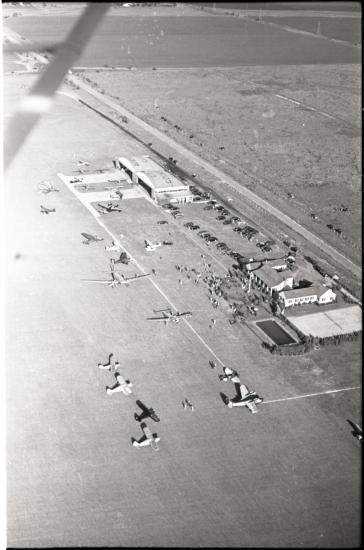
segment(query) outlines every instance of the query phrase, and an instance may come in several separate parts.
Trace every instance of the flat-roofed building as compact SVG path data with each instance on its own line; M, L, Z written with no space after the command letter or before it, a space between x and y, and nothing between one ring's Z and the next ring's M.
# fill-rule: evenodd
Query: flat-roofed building
M311 285L311 286L303 288L281 291L279 297L280 301L287 307L308 303L312 303L325 304L333 302L336 298L336 294L329 288L322 285Z
M188 185L184 184L171 174L166 171L152 159L148 156L134 157L130 159L120 157L114 160L114 165L128 174L132 181L145 189L150 197L154 199L159 204L167 202L184 203L189 202L193 202L193 195L190 190Z
M193 202L193 196L188 185L186 185L181 182L171 174L163 171L148 171L147 173L143 172L137 172L138 184L145 188L149 195L158 203L171 202L180 203Z
M147 155L146 156L134 157L129 158L121 157L114 159L114 163L115 167L120 169L127 173L134 183L138 183L137 173L142 172L147 173L151 171L163 171L162 167Z

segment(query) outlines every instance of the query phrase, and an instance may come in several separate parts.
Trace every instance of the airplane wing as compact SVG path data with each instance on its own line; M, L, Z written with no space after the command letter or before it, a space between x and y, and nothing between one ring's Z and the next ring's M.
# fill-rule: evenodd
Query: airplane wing
M111 4L107 3L89 3L79 17L63 43L58 47L54 58L31 89L30 93L21 100L15 113L9 122L4 140L4 168L7 169L22 145L42 114L50 109L54 94L61 84L68 70L74 65L76 60L82 53L87 43L109 8Z
M109 284L113 282L114 281L108 280L96 280L84 279L80 279L85 282L89 282L105 284Z
M154 246L150 241L146 240L144 241L145 245L146 246L151 247L155 247Z
M90 240L94 239L95 238L91 235L86 233L81 233L82 236L87 239Z
M132 281L140 279L146 277L147 277L150 275L148 274L141 274L143 275L139 275L129 278L124 278L125 282L134 282Z
M249 393L249 391L246 385L237 383L235 385L237 392L237 394L242 398L240 399L246 398Z
M147 320L155 320L159 321L161 320L165 321L169 318L165 317L160 317L158 318L147 318Z

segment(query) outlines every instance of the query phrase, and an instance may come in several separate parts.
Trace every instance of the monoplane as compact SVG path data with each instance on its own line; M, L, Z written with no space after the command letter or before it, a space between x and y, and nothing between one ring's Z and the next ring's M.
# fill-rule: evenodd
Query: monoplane
M146 418L150 418L154 421L159 423L160 419L153 408L149 407L147 407L144 403L137 399L136 403L142 410L142 412L138 415L136 412L134 415L135 420L139 422Z
M170 322L177 323L179 322L180 318L186 317L190 317L192 316L192 312L188 311L184 312L175 311L174 313L171 309L172 308L165 308L167 309L157 310L153 310L155 314L156 313L162 313L162 316L160 317L147 318L147 320L151 320L164 321L165 325Z
M56 209L55 208L51 209L47 208L42 205L40 205L41 210L39 211L44 214L45 214L49 215L48 214L52 212L56 212Z
M115 211L119 212L123 212L122 211L119 207L119 204L114 205L114 204L110 202L106 206L101 204L102 203L98 203L98 207L102 210L99 210L99 213L104 214L110 213Z
M112 288L120 284L124 284L127 286L132 282L149 276L149 274L136 275L132 277L125 277L124 274L115 269L114 260L110 260L110 269L111 279L107 280L97 280L83 279L83 281L88 282L93 282L97 283L106 284Z
M160 438L157 433L152 433L149 427L148 427L144 422L140 424L144 434L142 438L138 441L133 438L133 446L138 447L146 446L150 446L154 451L158 451L159 447L158 443L160 440Z
M78 160L78 165L83 166L88 166L91 165L87 162L82 160Z
M104 238L99 238L98 236L89 234L84 232L80 234L87 240L83 241L83 244L89 245L92 242L104 241Z
M161 243L159 242L153 243L147 240L144 241L145 245L145 249L148 251L153 251L157 248L161 246Z
M363 438L362 429L362 427L355 423L350 420L347 420L347 421L353 429L351 433L358 441L362 442Z
M263 398L258 395L255 391L250 391L246 385L236 382L235 384L236 392L236 396L231 399L227 398L226 403L229 408L244 406L248 408L252 413L258 412L257 404L263 402Z
M39 183L38 188L39 192L42 192L43 194L47 194L51 192L59 192L59 189L55 188L54 185L46 181L44 181Z

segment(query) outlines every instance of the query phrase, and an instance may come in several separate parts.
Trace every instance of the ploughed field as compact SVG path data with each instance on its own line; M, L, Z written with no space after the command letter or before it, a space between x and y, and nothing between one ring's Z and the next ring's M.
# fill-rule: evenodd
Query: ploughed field
M90 67L100 66L171 67L203 67L251 65L293 65L331 63L354 63L360 60L359 49L348 46L289 32L285 30L242 18L234 18L227 16L183 17L149 15L133 17L109 16L104 18L92 40L79 60L78 65ZM47 17L26 16L7 20L5 25L24 36L38 42L47 44L64 39L76 18L67 16Z

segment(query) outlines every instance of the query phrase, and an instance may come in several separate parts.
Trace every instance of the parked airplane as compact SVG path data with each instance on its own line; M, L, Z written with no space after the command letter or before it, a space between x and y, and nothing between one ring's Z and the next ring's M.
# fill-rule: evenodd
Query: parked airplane
M101 209L101 212L99 209L99 213L104 214L113 212L114 211L121 212L123 211L119 208L119 204L114 205L113 203L109 203L105 206L100 203L98 203L98 205Z
M136 412L134 415L135 421L136 419L139 423L140 422L144 419L149 417L156 422L160 422L160 419L153 408L149 407L147 407L144 403L137 399L136 403L142 410L142 412L138 415Z
M133 446L138 447L147 446L151 446L151 447L154 451L158 451L159 447L158 443L160 439L156 433L152 433L149 427L143 422L141 425L144 434L142 438L138 441L134 439L133 442Z
M115 271L114 260L111 260L110 263L111 276L111 280L95 280L83 279L83 281L88 282L94 282L104 284L108 284L108 286L113 287L120 284L124 284L128 286L133 281L149 276L149 274L136 275L133 277L126 278L123 274L116 270Z
M59 192L59 189L55 188L52 184L46 181L44 181L38 184L38 190L44 194L47 194L51 192Z
M253 413L259 412L256 405L263 402L263 398L262 398L254 391L249 391L246 385L236 382L235 386L237 394L233 399L227 399L226 405L230 408L240 406L245 406Z
M147 318L147 320L153 320L164 321L164 322L166 326L168 322L171 322L178 323L180 318L184 317L188 317L192 316L192 312L188 311L184 312L180 312L178 311L174 312L169 308L165 308L167 309L157 310L153 310L155 314L161 312L163 316L159 317Z
M39 211L44 214L45 214L49 215L48 214L52 212L56 212L56 209L55 208L51 209L47 208L42 205L40 205L41 210Z
M83 244L89 245L92 242L96 242L105 240L103 239L105 238L100 238L95 235L92 235L84 232L80 234L84 237L85 237L86 241L83 241Z
M160 242L154 243L149 242L151 241L146 240L144 241L145 245L145 249L148 251L153 251L157 248L161 246L161 244Z
M89 166L90 164L88 162L80 160L78 160L78 165L83 166Z
M354 437L358 439L358 441L362 442L363 437L362 432L362 427L355 423L350 420L347 420L347 421L353 429L352 432L351 432Z

